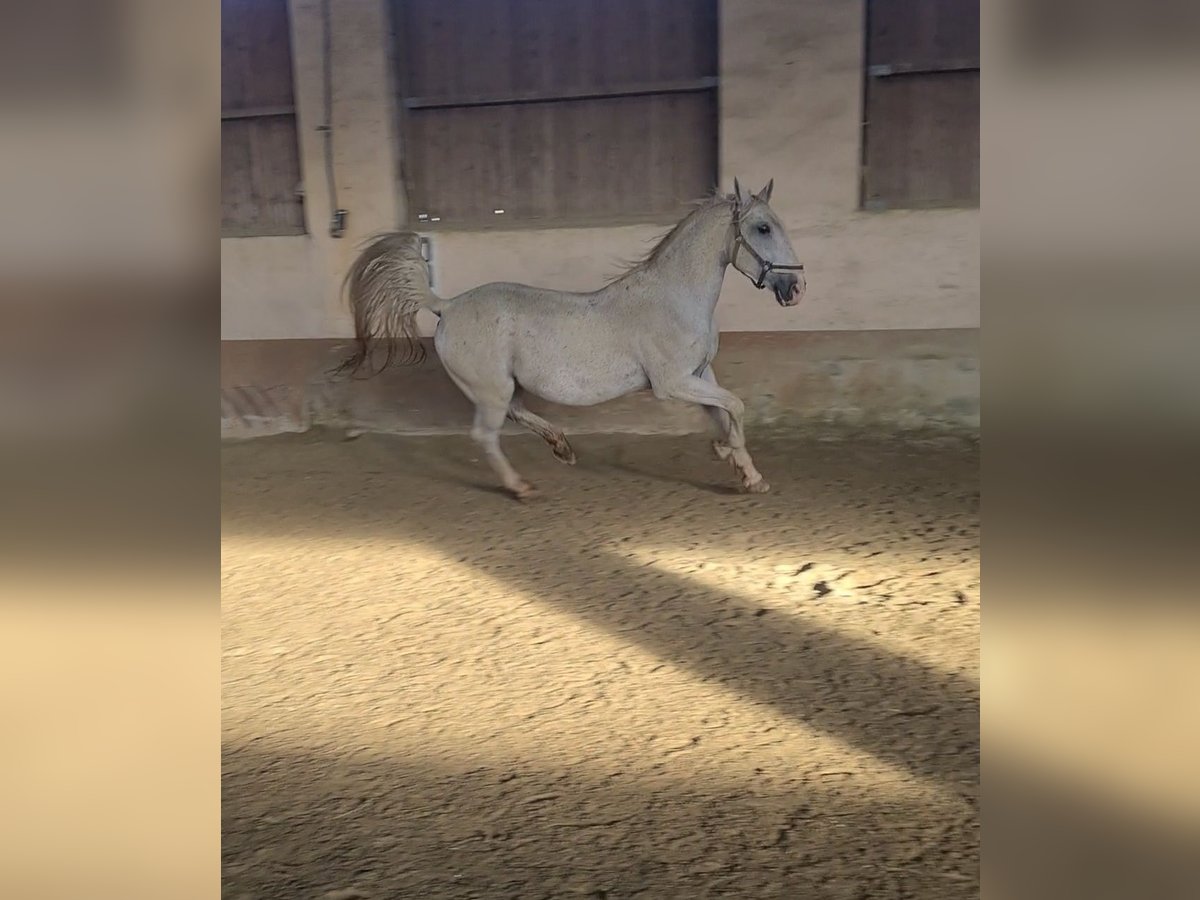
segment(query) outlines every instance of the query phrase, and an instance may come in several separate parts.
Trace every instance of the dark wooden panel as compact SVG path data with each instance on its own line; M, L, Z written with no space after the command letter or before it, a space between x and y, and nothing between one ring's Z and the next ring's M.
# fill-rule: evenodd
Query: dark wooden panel
M222 0L222 113L242 113L242 117L222 117L222 234L296 234L304 231L303 207L297 193L301 177L294 99L290 33L287 0Z
M911 68L937 68L949 63L960 64L979 60L979 0L868 0L868 27L867 58L868 66L890 65Z
M287 0L222 0L222 108L226 110L253 107L288 106L293 104L293 77Z
M401 89L404 96L448 98L509 93L577 91L634 83L716 76L717 0L396 0L395 20L399 25Z
M713 92L560 102L529 105L414 110L407 117L411 212L439 217L441 228L483 224L503 226L514 220L564 220L587 221L673 214L682 210L684 203L712 189L716 176L716 99Z
M719 18L717 2L713 0L662 0L653 4L656 15L650 20L651 42L655 52L654 78L685 80L692 77L718 75Z
M295 119L284 116L227 120L222 123L222 234L294 234L304 232L303 205L297 194L301 178Z
M867 91L866 156L864 179L864 202L870 208L904 208L979 205L979 72L945 72L870 80Z

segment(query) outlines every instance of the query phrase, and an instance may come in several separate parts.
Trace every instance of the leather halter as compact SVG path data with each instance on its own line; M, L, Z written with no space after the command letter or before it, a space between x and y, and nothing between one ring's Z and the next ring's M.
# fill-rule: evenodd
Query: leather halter
M733 200L733 215L731 226L734 234L732 251L730 255L730 264L749 279L757 289L762 289L769 274L773 271L804 271L804 264L788 265L776 264L766 260L748 243L741 230L741 218L743 213L737 200ZM758 264L760 271L756 280L736 266L738 251L744 248ZM746 209L747 212L757 203L762 201L755 197Z

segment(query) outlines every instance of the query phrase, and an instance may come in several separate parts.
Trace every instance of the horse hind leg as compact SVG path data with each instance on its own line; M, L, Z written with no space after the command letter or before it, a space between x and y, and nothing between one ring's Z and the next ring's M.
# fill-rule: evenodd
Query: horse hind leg
M487 367L462 365L450 354L443 352L439 349L444 368L451 379L475 406L474 422L471 431L471 437L484 452L490 464L505 488L518 499L526 499L536 493L534 486L525 480L513 467L500 447L499 438L516 386L511 376L497 371L487 372Z
M513 421L540 436L550 447L555 458L568 465L575 465L577 458L563 431L527 409L519 396L514 396L510 403L507 414Z
M488 404L477 404L471 436L482 449L505 488L519 500L527 499L536 493L536 489L515 470L501 449L499 442L499 437L507 412L506 406Z

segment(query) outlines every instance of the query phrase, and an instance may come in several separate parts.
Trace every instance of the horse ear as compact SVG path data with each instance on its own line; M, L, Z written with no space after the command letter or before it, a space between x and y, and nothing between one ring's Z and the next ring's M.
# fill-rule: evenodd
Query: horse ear
M745 193L741 187L737 178L735 176L734 183L734 191L735 199L739 208L743 208L749 205L753 198L749 194Z
M757 196L762 202L767 203L769 202L773 189L773 178L768 181L766 186L761 190Z

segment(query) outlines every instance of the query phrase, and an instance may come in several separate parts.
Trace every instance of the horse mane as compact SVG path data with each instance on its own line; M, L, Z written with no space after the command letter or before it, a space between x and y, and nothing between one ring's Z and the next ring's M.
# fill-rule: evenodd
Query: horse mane
M723 193L718 188L708 195L689 203L690 211L656 241L646 253L632 260L621 261L622 267L612 281L616 281L636 271L646 268L660 258L665 251L691 222L701 214L721 204L729 202L734 199L732 194Z

